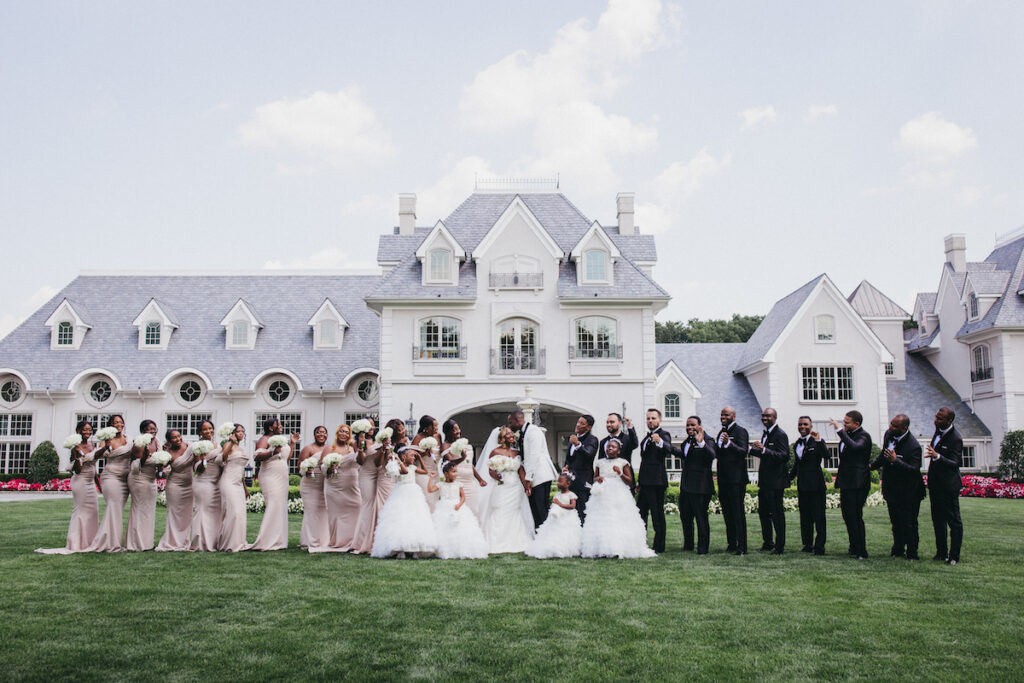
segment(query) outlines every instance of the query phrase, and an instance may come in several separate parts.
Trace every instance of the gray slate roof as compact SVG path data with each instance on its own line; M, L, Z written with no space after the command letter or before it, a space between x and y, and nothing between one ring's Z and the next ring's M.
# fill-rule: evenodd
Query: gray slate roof
M863 318L890 318L894 317L909 318L910 316L905 310L864 279L847 299L857 313Z
M777 302L746 343L734 369L737 371L763 358L801 306L821 279L828 277L823 273Z
M914 334L907 343L906 350L909 352L915 352L927 348L934 340L940 332L941 326L937 324L933 327L925 337L920 336L920 328L913 330Z
M709 432L719 423L719 416L722 406L731 405L737 410L737 422L748 429L756 430L760 424L761 409L745 376L741 374L734 374L732 370L745 345L741 343L719 343L697 344L676 343L672 344L656 344L656 357L657 373L661 372L671 359L701 392L702 396L696 403L696 410Z
M919 301L923 310L927 314L934 314L937 297L937 292L928 292L924 293L918 293L915 300L915 310Z
M968 275L973 290L978 296L993 295L1000 295L1004 293L1007 284L1012 274L1011 272L999 270L999 271L994 270L990 272L973 272Z
M979 330L995 327L1024 327L1024 297L1019 293L1024 283L1024 236L994 250L986 259L986 263L991 265L991 271L979 276L995 278L1002 272L1010 273L1003 284L1001 295L980 320L965 323L956 334L958 338ZM971 278L973 283L976 276L972 271Z
M608 299L626 297L639 299L652 298L669 298L668 293L628 260L620 259L613 265L613 286L578 285L575 264L562 262L559 267L558 296L565 298Z
M362 367L379 367L379 319L364 303L363 294L378 281L379 276L331 275L205 276L156 275L124 276L83 275L73 281L0 342L0 366L12 367L26 374L33 389L65 390L77 373L90 368L103 368L112 373L125 388L155 389L168 373L184 367L193 367L209 376L215 389L247 389L254 378L264 370L281 366L296 374L305 389L338 389L349 372ZM167 350L139 350L138 331L131 323L152 297L174 309L180 327L172 333ZM81 316L87 309L92 329L88 330L79 350L51 351L49 329L43 324L64 298L70 299ZM254 351L226 351L224 330L219 322L241 297L258 313L265 326L258 334ZM328 296L351 326L345 331L342 350L315 351L309 319Z
M382 277L376 285L366 295L371 299L419 299L424 300L462 298L475 298L477 293L476 264L471 262L460 263L458 285L454 286L432 285L426 288L422 284L422 266L416 256L414 251L405 255L401 262Z
M934 433L933 418L939 407L950 406L956 414L955 425L965 438L991 438L991 431L976 415L972 414L969 406L961 401L957 393L942 377L927 359L916 355L905 354L906 381L888 380L887 385L888 408L892 415L903 413L910 416L912 433L930 435ZM879 438L883 435L874 435Z

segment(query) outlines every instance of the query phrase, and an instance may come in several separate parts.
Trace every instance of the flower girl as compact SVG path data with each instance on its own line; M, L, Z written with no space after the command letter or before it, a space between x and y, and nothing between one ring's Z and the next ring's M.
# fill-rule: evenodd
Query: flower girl
M650 558L655 556L654 551L648 547L646 529L630 491L633 480L631 468L627 460L620 458L621 443L613 438L606 443L607 459L598 460L591 495L586 508L586 515L582 532L582 557Z
M399 454L399 459L390 459L385 468L387 475L397 481L394 489L381 510L371 552L371 557L382 558L394 556L405 559L407 552L414 558L435 553L437 548L437 540L428 505L422 488L417 485L416 474L427 474L426 470L413 468L416 452L415 447L405 447Z
M428 493L441 492L432 516L437 539L437 556L443 559L480 559L488 557L488 545L477 519L468 506L462 484L457 481L457 463L446 459L442 467L443 481L436 485L431 481L428 487Z
M581 554L582 527L576 509L577 495L569 490L573 476L570 472L563 472L558 476L557 485L559 492L553 498L553 505L546 520L537 531L535 538L524 554L538 559L576 557Z

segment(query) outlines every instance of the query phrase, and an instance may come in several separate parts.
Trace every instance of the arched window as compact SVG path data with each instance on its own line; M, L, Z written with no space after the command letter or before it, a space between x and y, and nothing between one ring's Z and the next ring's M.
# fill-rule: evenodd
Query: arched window
M969 314L971 319L975 319L979 317L979 304L978 299L975 293L971 292L969 299Z
M982 344L974 347L972 354L974 368L972 372L972 381L984 381L992 378L993 374L993 370L991 364L990 351L987 345Z
M4 382L0 388L0 401L6 404L11 405L18 403L22 396L22 384L17 380L13 379Z
M421 320L419 330L420 344L413 357L423 359L456 359L461 357L460 347L461 341L461 322L456 319L444 317L434 317Z
M63 321L58 324L57 337L57 346L72 346L74 342L74 328L72 323L67 321Z
M291 396L292 392L292 388L286 380L273 380L268 386L267 393L267 400L272 404L280 406L286 404Z
M150 322L146 324L144 332L144 346L159 346L161 343L161 324L158 322Z
M831 343L835 341L835 334L834 317L830 315L820 315L815 317L815 339L816 343Z
M616 358L621 357L621 349L616 344L616 321L609 318L597 316L580 318L575 321L575 358Z
M608 280L607 267L607 254L602 250L595 249L584 252L584 263L585 281L592 282L603 282Z
M231 337L233 346L244 346L248 345L248 336L250 324L245 321L236 321L231 324Z
M680 407L680 396L675 393L665 394L664 401L664 418L678 418L681 416Z
M450 282L452 278L451 265L451 251L444 249L434 249L429 252L429 280L435 282Z
M113 389L110 383L104 379L98 379L91 384L89 391L89 397L94 404L98 406L105 404L113 397Z
M537 326L531 321L523 319L513 319L502 322L499 327L498 354L498 371L508 372L521 371L533 371L538 369Z

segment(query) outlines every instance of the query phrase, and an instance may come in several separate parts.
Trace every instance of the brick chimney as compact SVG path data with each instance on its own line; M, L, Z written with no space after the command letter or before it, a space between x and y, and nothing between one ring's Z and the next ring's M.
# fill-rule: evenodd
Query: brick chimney
M412 193L398 194L399 206L399 235L410 235L414 234L416 219L416 194Z
M965 234L960 233L956 233L945 236L944 240L945 254L947 263L951 264L955 272L966 272L966 239Z
M632 235L635 231L635 193L620 193L616 195L618 228L619 234L626 235Z

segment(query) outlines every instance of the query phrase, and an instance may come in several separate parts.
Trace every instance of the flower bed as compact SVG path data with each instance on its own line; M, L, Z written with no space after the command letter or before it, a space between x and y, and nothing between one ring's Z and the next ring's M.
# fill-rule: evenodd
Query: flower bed
M961 497L999 498L1014 499L1024 499L1024 484L1002 481L992 477L986 477L975 475L964 475L962 479Z
M15 479L5 482L0 482L0 490L5 491L15 491L36 492L45 491L70 492L71 488L71 483L70 479L64 478L59 479L55 478L44 484L35 483L31 484L24 479Z

